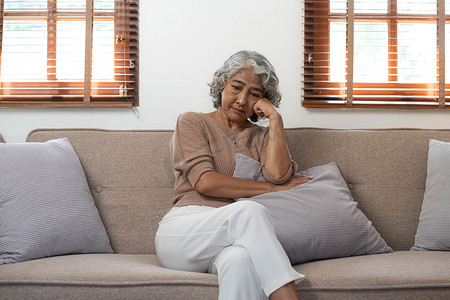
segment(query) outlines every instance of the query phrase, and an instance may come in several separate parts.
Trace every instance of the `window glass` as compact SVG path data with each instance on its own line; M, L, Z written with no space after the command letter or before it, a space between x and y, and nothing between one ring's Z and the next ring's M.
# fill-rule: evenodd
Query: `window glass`
M333 13L346 13L346 6L347 6L346 2L348 2L345 0L330 0L330 12Z
M75 9L86 9L86 1L84 0L57 0L57 8L58 10Z
M47 1L45 0L23 0L19 1L15 0L4 0L4 8L5 10L24 9L47 9Z
M387 13L388 4L388 0L355 0L354 4L355 8L355 13L376 13L383 14ZM347 7L347 0L330 0L330 13L346 13Z
M446 56L445 63L445 72L446 76L445 77L445 81L446 83L450 82L450 38L446 38L445 43L445 58ZM450 36L450 24L446 24L445 27L446 36Z
M331 22L330 25L330 81L341 82L345 81L346 71L346 24L343 22Z
M355 0L354 4L355 8L355 13L367 13L386 14L387 12L388 5L387 0Z
M399 14L436 14L437 8L437 4L436 0L398 0L397 3L397 9Z
M39 21L4 21L3 28L3 35L1 75L1 80L45 80L47 76L47 23Z
M354 42L354 82L384 82L388 80L388 26L384 23L362 23L355 23Z
M408 23L400 23L398 26L398 78L399 82L436 82L436 24Z
M57 43L56 47L57 51L56 56L56 75L57 79L72 80L80 80L84 78L85 46L85 21L57 21Z
M114 21L94 21L93 42L93 71L92 78L95 79L114 80L114 45L115 41L114 34Z
M62 10L69 9L85 9L86 7L86 1L84 0L58 0L57 3L57 8ZM114 0L95 0L94 3L94 9L109 10L113 10L114 8Z
M114 0L95 0L94 3L94 9L109 10L113 10L114 8Z

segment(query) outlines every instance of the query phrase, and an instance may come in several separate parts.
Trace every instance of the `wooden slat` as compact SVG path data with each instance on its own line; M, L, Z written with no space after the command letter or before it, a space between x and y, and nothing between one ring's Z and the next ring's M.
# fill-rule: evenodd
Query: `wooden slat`
M384 109L391 108L414 109L438 109L438 103L434 102L426 102L412 101L408 102L404 101L396 102L387 102L379 101L378 103L374 102L364 102L354 101L353 104L352 109L365 108L369 108ZM327 101L321 101L305 100L303 104L304 107L325 108L346 108L346 104L345 100ZM447 103L443 109L450 109L450 105Z
M354 0L348 0L347 3L347 95L346 99L347 103L347 107L352 107L353 99L353 95L354 63Z
M445 108L445 77L446 79L445 72L445 0L438 0L438 29L437 33L438 41L438 49L439 71L439 108Z
M44 101L37 103L32 103L24 101L16 102L10 102L0 101L0 106L5 107L22 107L22 108L26 107L47 108L63 107L70 108L84 107L84 102L69 102L57 101L59 102L50 101L46 102ZM104 101L106 102L92 102L90 107L122 107L120 108L128 107L133 107L133 102L110 102Z
M85 46L85 63L84 86L84 106L89 108L91 99L91 68L92 64L91 60L92 56L93 26L93 0L86 0L86 23Z

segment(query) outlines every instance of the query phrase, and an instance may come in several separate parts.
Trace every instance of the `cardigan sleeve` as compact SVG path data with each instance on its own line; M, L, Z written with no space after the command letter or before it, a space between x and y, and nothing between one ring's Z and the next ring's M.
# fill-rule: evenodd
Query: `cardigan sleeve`
M181 176L185 177L190 183L194 187L197 182L205 172L215 170L208 139L203 126L204 126L196 114L191 112L187 112L182 114L179 116L171 143L171 151L175 172L179 172Z

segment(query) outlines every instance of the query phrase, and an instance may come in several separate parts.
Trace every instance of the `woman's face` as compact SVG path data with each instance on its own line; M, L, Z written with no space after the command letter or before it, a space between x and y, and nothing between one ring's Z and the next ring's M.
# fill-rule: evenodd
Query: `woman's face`
M227 80L226 85L222 92L222 103L221 110L226 115L230 122L243 123L255 113L253 108L257 101L263 98L264 94L264 89L262 85L260 75L255 74L251 67L243 69Z

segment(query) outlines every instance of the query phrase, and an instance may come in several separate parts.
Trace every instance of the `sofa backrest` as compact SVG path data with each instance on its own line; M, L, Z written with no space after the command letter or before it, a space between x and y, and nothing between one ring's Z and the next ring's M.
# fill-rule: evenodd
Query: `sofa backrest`
M154 238L158 223L164 214L170 209L173 190L174 179L172 163L169 154L169 141L172 135L172 131L116 131L92 129L68 130L48 129L50 130L34 130L27 136L27 141L40 142L56 138L67 137L73 146L82 164L94 199L109 236L113 249L118 253L155 253Z
M299 165L303 169L333 161L337 163L358 206L365 214L389 245L395 250L408 250L413 246L426 183L428 145L431 138L443 141L450 142L450 130L398 129L346 130L315 129L301 128L303 129L286 129L287 137L292 157Z
M408 250L413 245L425 187L428 144L430 138L450 142L450 130L391 129L379 130L337 130L329 129L298 128L285 130L292 158L299 164L300 170L334 161L337 163L351 191L355 201L387 242L395 250ZM44 141L55 138L68 137L78 155L83 166L95 201L108 232L114 250L119 253L155 253L154 238L159 221L171 206L170 202L174 183L173 171L168 146L172 131L123 131L88 129L42 129L32 131L26 141Z

